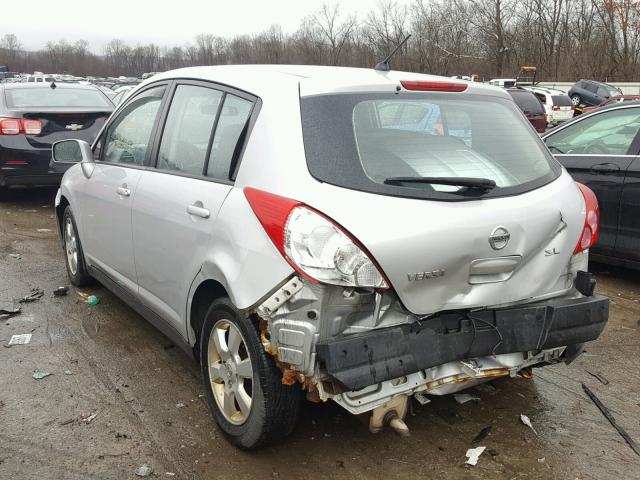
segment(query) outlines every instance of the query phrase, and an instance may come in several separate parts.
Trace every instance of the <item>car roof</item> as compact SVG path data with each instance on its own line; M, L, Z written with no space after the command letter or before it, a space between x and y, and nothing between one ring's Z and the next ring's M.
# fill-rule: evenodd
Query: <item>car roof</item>
M299 90L301 96L335 93L395 90L401 80L454 82L467 84L468 88L464 93L480 93L504 98L506 94L500 88L483 84L461 80L453 80L447 77L408 72L394 71L383 72L370 68L337 67L292 65L227 65L221 66L191 67L159 73L142 83L143 85L169 79L186 78L213 81L246 91L260 97L269 96L275 90L289 88Z

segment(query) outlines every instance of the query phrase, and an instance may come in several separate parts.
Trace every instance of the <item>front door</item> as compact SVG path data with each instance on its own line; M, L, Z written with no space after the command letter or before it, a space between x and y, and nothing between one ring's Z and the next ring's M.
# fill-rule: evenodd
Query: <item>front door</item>
M97 160L92 175L86 181L86 186L83 190L82 209L85 228L82 235L86 256L89 264L99 268L111 278L132 291L137 291L132 239L131 220L131 207L148 153L156 119L159 113L165 86L159 86L142 92L134 97L108 125L101 139L97 144Z
M241 97L201 82L185 82L176 84L160 140L155 168L145 171L138 185L133 205L133 229L134 251L140 296L143 302L183 335L187 334L185 321L187 301L190 286L205 261L216 256L216 244L225 233L216 230L215 219L232 185L230 169L237 152L236 146L253 107L253 100Z
M640 108L618 108L595 114L572 123L548 136L544 140L550 150L576 181L585 184L594 191L599 203L601 216L599 238L593 249L594 254L615 255L620 216L620 207L625 176L627 170L638 152L636 137L640 128Z
M616 254L623 260L630 260L634 262L640 262L640 158L636 158L630 166L625 177L624 185L620 207L620 226L616 246Z

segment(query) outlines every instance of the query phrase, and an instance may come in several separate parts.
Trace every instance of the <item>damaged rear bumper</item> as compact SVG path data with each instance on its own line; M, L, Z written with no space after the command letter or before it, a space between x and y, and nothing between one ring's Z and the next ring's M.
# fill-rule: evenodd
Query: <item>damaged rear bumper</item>
M365 333L320 341L316 346L317 359L324 365L327 374L349 390L353 391L450 362L467 359L519 352L529 352L579 344L596 339L602 332L608 320L608 300L605 296L596 295L587 297L568 298L564 297L515 307L471 312L448 312L410 324L376 330Z

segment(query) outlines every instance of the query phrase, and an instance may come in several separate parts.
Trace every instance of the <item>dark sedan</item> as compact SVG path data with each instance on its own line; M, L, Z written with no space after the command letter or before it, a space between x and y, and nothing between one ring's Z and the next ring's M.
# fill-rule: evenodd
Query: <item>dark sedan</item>
M640 102L625 102L603 107L574 119L548 132L543 138L551 152L576 180L592 189L598 198L601 214L600 237L591 252L594 260L640 270Z
M59 183L66 167L59 164L51 165L51 147L54 142L70 138L82 139L91 143L115 107L105 95L93 86L70 84L22 84L0 84L0 189L17 185L54 185Z

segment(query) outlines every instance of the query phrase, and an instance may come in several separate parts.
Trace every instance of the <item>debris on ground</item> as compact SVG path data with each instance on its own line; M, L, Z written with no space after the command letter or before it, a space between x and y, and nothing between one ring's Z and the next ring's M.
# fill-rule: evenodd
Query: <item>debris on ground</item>
M44 228L41 228L37 229L37 232L42 233L50 232L53 230L45 228Z
M454 394L454 397L457 403L462 404L466 403L470 401L480 401L480 398L469 394Z
M484 451L487 448L484 446L474 448L470 449L467 450L466 455L467 459L465 463L474 466L476 465L480 456Z
M142 477L146 477L150 475L153 471L153 470L150 466L146 464L143 464L137 468L134 472L136 476Z
M0 308L0 317L9 317L20 314L21 312L21 306L16 306L18 307L4 307Z
M636 443L629 435L617 422L609 410L587 386L583 382L582 387L585 392L602 413L605 417L618 432L635 453L640 456L640 447Z
M18 301L21 303L28 303L36 301L40 299L44 295L44 291L40 289L34 288L36 289L32 289L30 293Z
M533 426L532 423L527 415L521 414L520 417L521 422L525 425L529 427L536 435L538 435L537 432Z
M80 416L80 421L83 423L89 424L90 423L96 418L97 414L98 413L82 412Z
M18 260L20 260L22 258L20 254L8 254L8 257L11 258Z
M485 439L491 432L492 431L492 427L490 426L486 426L488 427L485 427L473 438L472 443L478 443Z
M58 424L61 426L63 426L68 425L75 422L76 419L74 418L70 418L68 419L63 421Z
M69 291L69 287L65 286L60 286L53 291L54 296L60 297L61 296L65 296L67 295Z
M67 369L66 371L65 369L63 373L66 375L73 375L73 372Z
M585 370L588 374L592 376L602 383L604 385L608 385L609 383L609 381L599 372L594 372L587 370Z
M33 372L32 376L34 379L39 380L49 376L53 374L49 372L36 370L36 371Z
M96 305L100 303L100 301L98 297L94 295L82 292L77 292L80 297L84 303L86 303L90 305Z
M186 406L185 403L181 402L179 402L175 404L176 408L184 408Z
M16 345L25 345L29 343L30 343L32 337L32 333L27 333L25 334L18 334L12 335L8 344L9 346Z
M421 392L417 392L419 393L414 394L414 398L422 405L426 405L426 404L430 403L431 400L423 393Z

